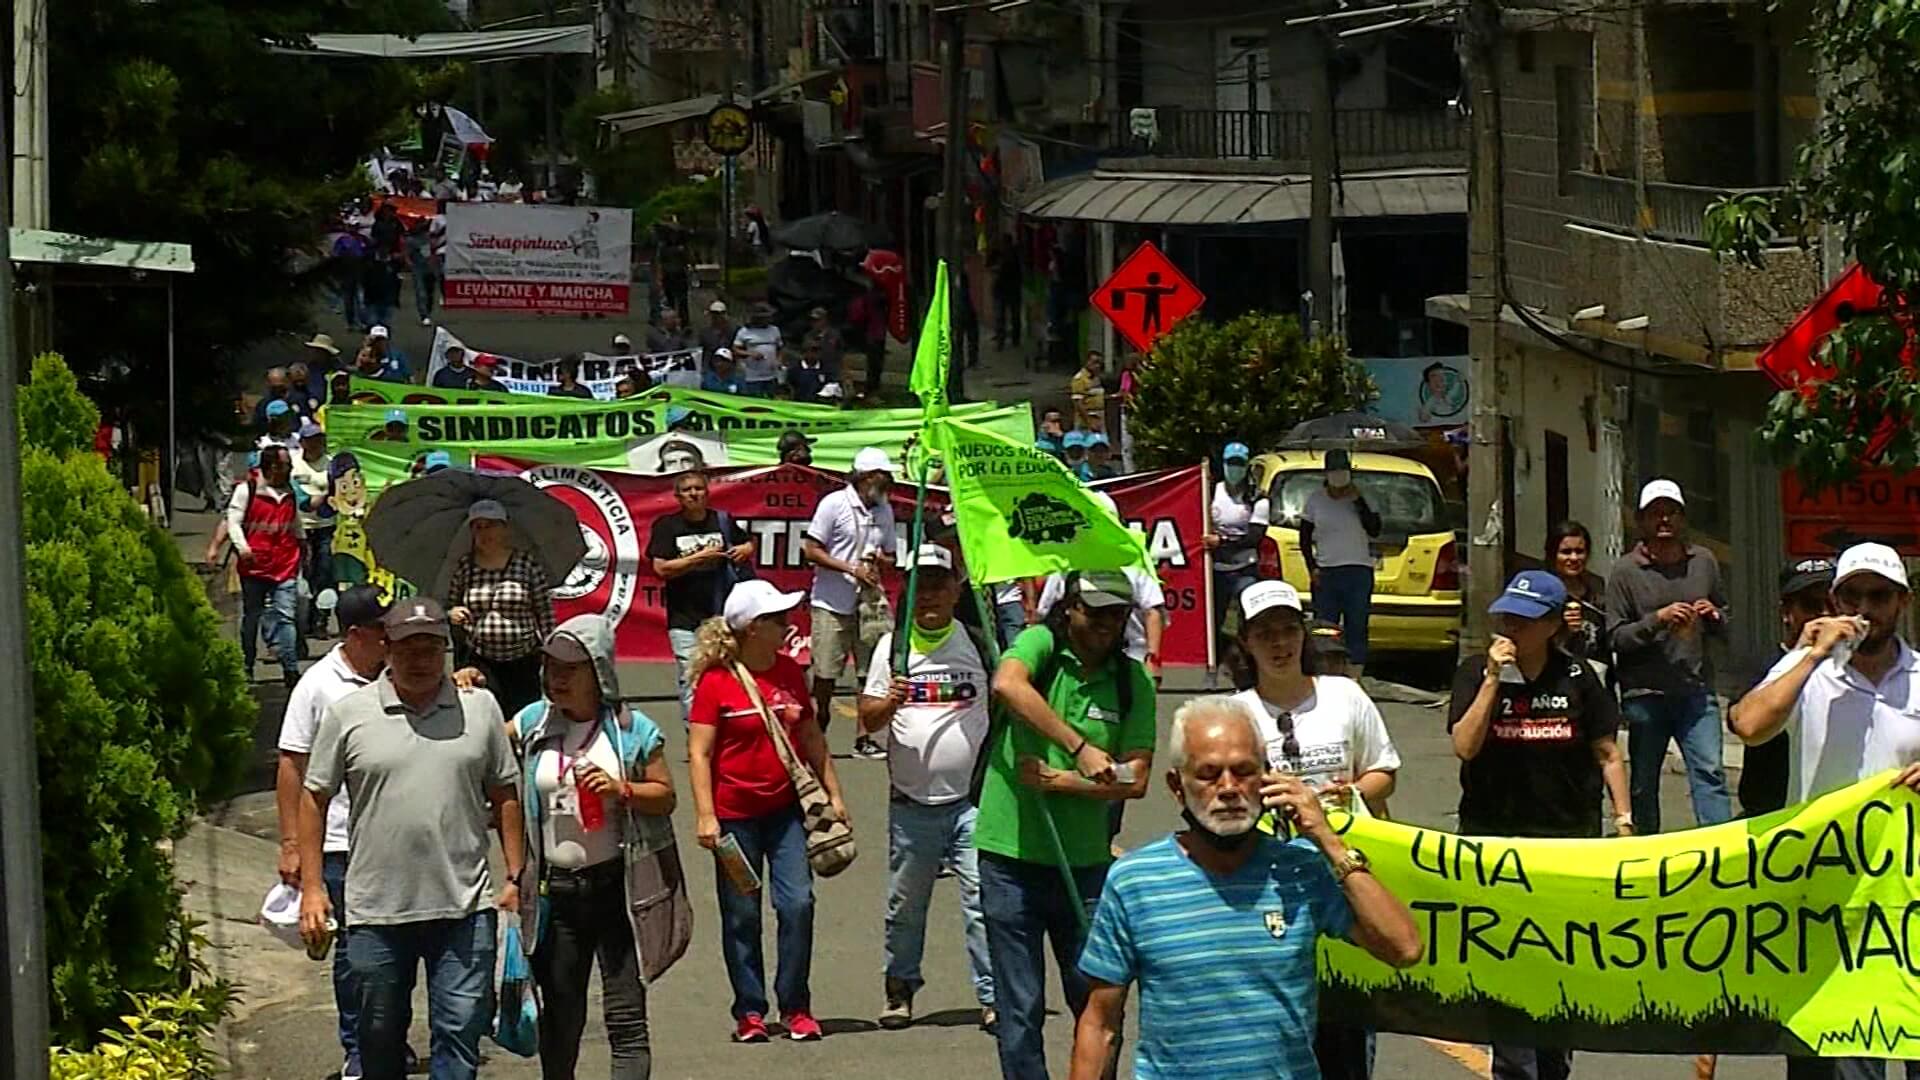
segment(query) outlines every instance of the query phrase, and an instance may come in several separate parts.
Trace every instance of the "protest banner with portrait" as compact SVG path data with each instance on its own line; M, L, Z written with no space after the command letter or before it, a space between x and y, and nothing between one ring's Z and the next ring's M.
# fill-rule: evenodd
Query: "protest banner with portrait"
M448 205L444 297L445 308L577 314L582 313L627 314L632 268L632 210L620 208L488 202L456 202Z
M691 348L661 353L608 355L589 351L582 353L576 378L599 400L614 400L621 378L644 371L647 385L699 389L704 366L701 349ZM469 364L484 356L495 362L495 377L509 393L546 395L559 385L562 360L529 361L490 351L475 349L443 327L436 328L429 355L426 383L434 392L455 396L462 392L433 387L434 376L447 367L449 349L462 349Z
M1412 968L1393 971L1354 946L1322 940L1320 951L1323 1012L1387 1030L1452 1040L1637 1053L1743 1053L1920 1058L1920 796L1889 785L1890 773L1768 815L1663 835L1595 840L1505 839L1461 836L1394 822L1334 814L1348 843L1369 855L1374 875L1411 908L1427 950Z

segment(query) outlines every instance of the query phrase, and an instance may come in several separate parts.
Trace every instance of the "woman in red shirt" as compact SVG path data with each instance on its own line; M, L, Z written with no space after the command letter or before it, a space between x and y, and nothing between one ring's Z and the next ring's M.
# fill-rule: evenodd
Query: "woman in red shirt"
M820 727L814 720L808 677L802 666L780 651L786 637L788 613L805 598L802 592L782 593L766 581L748 580L733 585L721 616L702 623L689 664L689 679L694 687L690 711L689 770L697 815L697 840L704 847L715 850L724 836L737 844L742 858L770 888L777 921L777 972L774 989L788 1035L796 1041L818 1040L823 1032L811 1013L809 975L813 938L814 898L797 793L772 741L764 719L737 675L736 663L750 673L760 697L783 728L798 757L813 769L836 809L845 814L839 783ZM734 1040L763 1043L768 1037L760 896L739 891L725 873L717 873L723 954L733 992Z

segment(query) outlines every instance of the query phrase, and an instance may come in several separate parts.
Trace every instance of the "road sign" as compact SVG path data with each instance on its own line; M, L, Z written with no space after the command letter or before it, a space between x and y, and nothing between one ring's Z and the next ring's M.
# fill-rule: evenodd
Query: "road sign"
M704 137L707 145L714 153L729 157L740 155L751 146L753 133L750 114L740 104L724 103L709 111L705 119Z
M1201 307L1205 299L1198 289L1151 241L1141 244L1096 291L1090 301L1137 350L1143 353L1150 351L1155 340Z
M1814 358L1818 347L1827 335L1858 313L1879 307L1882 289L1856 263L1847 270L1788 327L1784 334L1757 357L1756 364L1781 390L1826 379L1831 373Z
M1888 544L1907 556L1920 557L1920 473L1896 474L1881 469L1863 473L1856 481L1816 494L1806 491L1790 471L1782 473L1782 503L1787 530L1787 550L1793 557L1830 555L1853 544L1870 541Z

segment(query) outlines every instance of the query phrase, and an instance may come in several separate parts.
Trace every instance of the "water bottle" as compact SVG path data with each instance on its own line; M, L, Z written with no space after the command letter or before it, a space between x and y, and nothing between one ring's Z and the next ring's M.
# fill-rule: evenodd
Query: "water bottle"
M606 814L601 795L589 788L584 781L576 779L578 810L578 817L582 830L595 833L604 827Z
M722 871L735 890L743 896L756 896L760 890L761 884L759 877L745 857L736 839L730 835L722 835L714 850Z

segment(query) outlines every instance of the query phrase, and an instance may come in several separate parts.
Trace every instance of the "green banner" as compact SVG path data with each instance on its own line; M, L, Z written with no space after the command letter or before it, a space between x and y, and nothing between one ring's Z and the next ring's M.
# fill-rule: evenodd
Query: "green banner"
M1890 785L1890 773L1770 815L1677 833L1601 840L1481 839L1357 816L1336 822L1350 844L1368 854L1378 879L1409 905L1427 948L1414 967L1395 972L1349 944L1322 942L1323 1015L1368 1016L1378 1028L1454 1040L1644 1053L1712 1052L1920 1058L1920 797Z
M322 417L333 452L351 451L360 459L372 491L407 474L416 458L435 450L446 450L461 464L475 453L651 474L673 471L693 459L708 466L778 464L778 439L788 430L800 430L813 440L813 465L845 472L860 449L877 445L899 462L923 422L920 409L845 409L667 387L655 388L627 400L597 401L478 391L453 391L355 378L351 390L355 404L327 407ZM955 415L1009 440L1030 445L1033 435L1030 405L973 403L957 406ZM389 412L402 409L405 418L389 430Z
M1134 566L1153 569L1142 535L1130 529L1056 458L1024 439L1017 442L992 429L958 417L954 416L929 423L929 441L942 457L966 562L974 580L997 582L1074 570L1111 570Z

